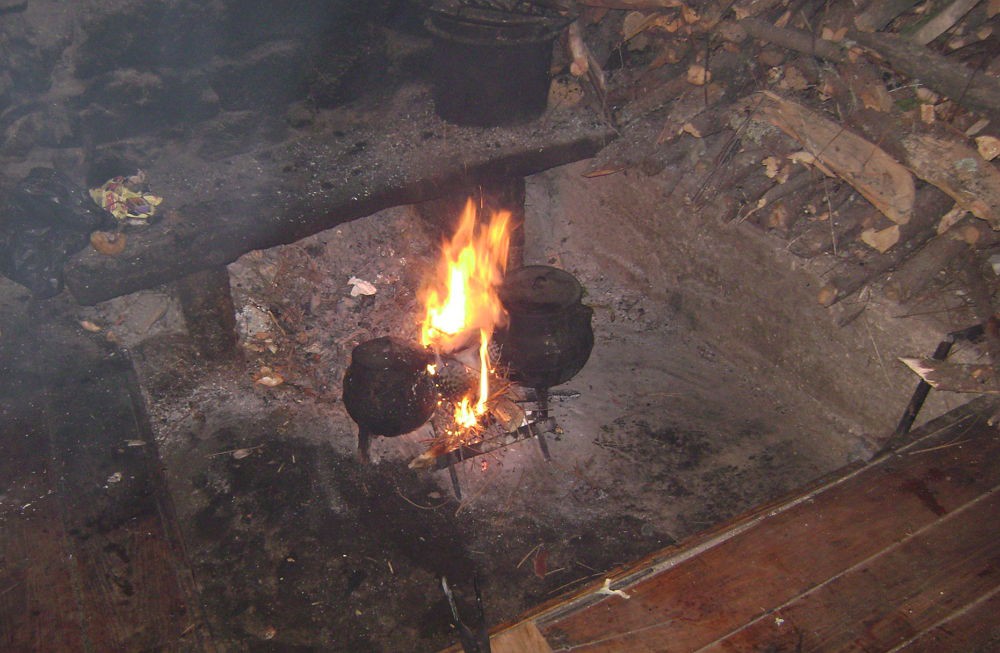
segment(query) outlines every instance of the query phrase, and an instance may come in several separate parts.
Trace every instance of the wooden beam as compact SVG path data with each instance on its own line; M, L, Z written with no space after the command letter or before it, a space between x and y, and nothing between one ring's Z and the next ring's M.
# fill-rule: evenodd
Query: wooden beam
M394 206L430 200L488 177L523 177L557 166L589 157L615 137L613 131L590 109L580 106L564 111L550 111L535 122L511 127L485 129L450 125L435 117L428 98L408 105L409 119L402 119L387 106L383 114L372 113L364 126L345 131L329 127L275 146L271 145L221 161L205 161L194 155L152 161L145 168L152 190L165 197L162 222L131 232L125 252L113 258L88 250L74 257L65 267L66 285L80 304L91 304L177 280L200 270L228 264L249 251L290 243L340 224Z

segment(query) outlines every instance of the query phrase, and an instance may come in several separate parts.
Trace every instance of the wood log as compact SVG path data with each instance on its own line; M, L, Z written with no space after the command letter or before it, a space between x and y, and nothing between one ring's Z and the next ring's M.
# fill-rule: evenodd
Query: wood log
M980 2L980 0L956 0L941 10L910 36L910 40L921 45L926 45L930 43L952 27Z
M766 91L760 94L759 112L763 118L797 140L814 160L816 165L829 174L835 174L849 183L891 220L898 224L905 224L911 219L915 193L913 178L906 168L875 143L881 142L876 139L867 140L812 110L775 94Z
M885 285L884 292L889 299L901 303L905 303L922 293L938 273L947 267L949 263L969 250L969 244L954 231L950 231L930 239L925 246L899 266Z
M789 243L788 250L797 256L808 258L831 252L837 253L838 249L860 233L864 222L873 218L878 212L874 207L853 193L849 185L845 184L838 190L838 196L844 193L843 197L831 201L832 209L827 220L812 223ZM850 201L853 195L855 201Z
M922 179L936 186L955 199L958 205L985 220L995 229L1000 229L1000 170L982 158L975 149L958 140L955 136L941 132L931 132L921 123L904 124L898 117L876 111L864 110L849 118L853 125Z
M791 28L780 28L758 18L749 17L738 21L739 26L750 36L756 39L769 42L804 54L821 57L830 61L841 62L847 60L842 48L836 43L816 37L813 33Z
M855 25L859 31L874 32L884 29L893 19L918 4L919 0L873 0L868 7L855 18Z
M918 189L913 216L909 223L900 226L900 242L886 253L878 256L864 265L848 260L841 262L830 274L830 279L821 291L819 301L826 306L830 306L859 290L887 272L898 266L915 251L936 235L936 226L941 217L954 205L951 198L933 186L928 185Z
M996 123L1000 123L1000 81L983 72L970 69L960 64L954 63L920 45L894 34L864 32L853 29L849 34L849 38L875 52L889 63L892 68L909 77L920 80L927 87L948 97L963 106L978 111Z

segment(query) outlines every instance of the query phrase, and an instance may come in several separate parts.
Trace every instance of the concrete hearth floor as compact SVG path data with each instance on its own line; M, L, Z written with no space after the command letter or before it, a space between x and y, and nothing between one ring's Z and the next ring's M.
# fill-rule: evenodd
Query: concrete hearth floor
M454 500L447 472L413 472L406 464L423 446L418 435L376 441L372 467L356 462L354 427L339 400L341 378L353 345L380 334L413 337L419 312L415 291L435 256L436 243L409 206L388 210L287 246L248 255L230 266L243 339L237 360L212 364L194 356L169 290L145 292L83 309L64 296L38 304L10 282L0 281L3 437L22 443L0 481L5 583L0 585L3 620L30 634L58 600L91 617L59 621L65 640L180 649L386 651L433 651L456 640L438 578L446 575L467 610L478 577L489 623L500 622L620 565L711 526L877 450L892 430L916 381L895 357L928 353L952 325L895 316L899 310L871 293L863 312L843 327L815 303L819 271L801 267L760 233L712 220L711 211L682 207L685 187L667 188L655 179L624 174L585 180L581 166L566 166L528 179L526 262L555 264L577 275L595 312L596 346L585 369L561 389L574 392L552 406L563 433L549 440L549 464L531 440L458 467L465 498ZM24 560L75 553L81 562L63 571L53 562L49 589L42 593ZM962 403L963 398L934 396L922 419ZM375 284L375 296L350 297L351 275ZM265 368L286 380L274 388L255 383ZM117 609L115 620L95 626L99 607ZM42 601L50 608L16 610Z

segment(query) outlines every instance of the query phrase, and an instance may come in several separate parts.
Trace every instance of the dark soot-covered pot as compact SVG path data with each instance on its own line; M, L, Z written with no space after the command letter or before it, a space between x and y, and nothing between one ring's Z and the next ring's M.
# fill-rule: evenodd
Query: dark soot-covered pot
M432 357L427 352L401 340L389 337L380 337L358 345L352 352L351 362L345 374L343 384L343 401L348 412L363 432L373 435L398 436L418 428L430 419L436 406L437 396L433 380L426 368Z
M582 288L576 278L564 271L550 266L532 265L515 270L507 275L499 291L499 296L509 316L508 326L495 332L494 340L500 347L500 362L508 366L511 379L527 387L546 388L566 382L578 373L586 363L593 348L594 338L591 322L593 313L591 308L582 304Z

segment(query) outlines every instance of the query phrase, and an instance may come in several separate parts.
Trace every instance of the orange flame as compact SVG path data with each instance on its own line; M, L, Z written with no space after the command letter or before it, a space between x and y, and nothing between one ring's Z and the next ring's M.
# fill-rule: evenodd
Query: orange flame
M510 213L505 211L494 213L485 229L477 224L475 205L470 197L466 204L454 236L443 244L441 258L434 278L425 289L423 300L426 310L421 333L421 343L443 354L462 348L477 330L480 336L480 379L478 397L473 409L470 398L456 408L456 421L465 428L475 426L478 416L486 412L486 400L489 395L488 343L495 327L503 323L505 314L496 292L505 271L510 239L509 231Z

